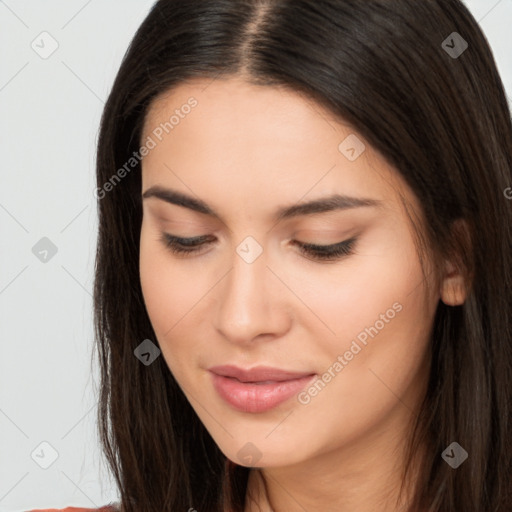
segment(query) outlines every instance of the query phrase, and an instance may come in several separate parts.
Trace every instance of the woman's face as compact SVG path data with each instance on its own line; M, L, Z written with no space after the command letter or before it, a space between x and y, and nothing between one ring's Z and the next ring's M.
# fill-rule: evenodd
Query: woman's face
M358 444L367 447L405 427L424 390L428 372L428 342L439 292L435 287L427 294L410 222L397 194L400 190L422 220L417 201L395 170L354 131L302 96L283 89L252 86L236 79L195 81L181 85L153 104L146 119L142 141L149 149L143 161L142 194L155 187L188 197L186 202L164 200L162 194L145 194L140 244L140 275L146 308L167 365L199 417L225 455L236 463L248 466L283 466L303 462L336 451L349 451ZM298 374L294 377L269 373L240 377L242 381L267 381L258 385L216 375L210 369L226 365L248 370L262 366ZM165 243L164 234L182 238L206 237L194 253L174 253ZM353 240L331 259L322 259L322 252L304 252L297 243L325 246ZM316 205L302 206L334 196L349 196ZM433 276L427 266L426 273L433 286Z

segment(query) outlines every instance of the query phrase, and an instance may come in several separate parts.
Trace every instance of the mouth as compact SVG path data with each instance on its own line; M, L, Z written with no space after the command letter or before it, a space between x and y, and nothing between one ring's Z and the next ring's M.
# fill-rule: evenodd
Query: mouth
M217 366L209 369L212 379L213 387L221 398L237 410L250 413L261 413L274 408L286 401L299 392L317 376L313 373L303 372L293 372L267 367L259 367L248 370L244 370L233 366Z
M313 372L297 372L264 366L260 366L249 369L245 369L230 365L223 365L209 368L209 371L221 376L235 378L241 382L248 383L271 382L279 382L302 378L314 374Z

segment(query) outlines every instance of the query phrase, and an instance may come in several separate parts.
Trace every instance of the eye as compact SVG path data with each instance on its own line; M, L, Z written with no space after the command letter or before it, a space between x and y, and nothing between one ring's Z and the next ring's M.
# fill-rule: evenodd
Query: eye
M354 237L353 238L331 245L320 245L295 241L292 241L293 244L298 246L301 252L311 259L323 261L333 261L349 255L353 253L353 248L358 238Z
M189 254L198 252L205 242L214 238L207 235L197 236L199 237L183 238L177 237L167 233L162 233L161 240L166 247L170 249L173 254Z
M331 245L320 245L300 242L293 239L292 244L298 246L300 251L309 259L321 261L331 261L336 260L353 253L353 248L358 238L354 237L353 238ZM173 253L179 255L184 255L196 253L205 245L209 242L213 241L214 237L206 235L196 237L186 238L177 237L167 233L162 233L161 240L168 249Z

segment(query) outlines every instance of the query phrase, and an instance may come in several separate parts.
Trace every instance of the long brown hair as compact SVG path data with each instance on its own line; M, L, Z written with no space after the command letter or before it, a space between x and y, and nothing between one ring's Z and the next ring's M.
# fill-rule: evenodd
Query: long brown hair
M512 443L511 410L512 370L512 125L504 89L489 45L473 16L460 0L234 0L158 0L138 30L122 62L103 113L97 151L97 188L99 224L94 295L95 335L101 374L98 426L103 449L119 488L123 512L200 511L243 512L249 469L226 459L198 418L161 357L147 367L134 356L134 350L145 338L157 343L144 303L139 278L139 241L142 217L140 161L136 157L142 144L141 131L149 105L160 94L193 77L215 78L239 75L260 86L285 86L306 95L352 126L395 167L420 200L426 220L425 246L439 257L457 253L461 270L472 280L464 305L450 307L439 301L431 338L431 369L427 394L411 438L410 459L420 443L427 448L412 509L442 512L510 512ZM441 458L441 452L455 440L470 454L467 460L455 471ZM455 237L451 227L456 219L464 219L470 236Z

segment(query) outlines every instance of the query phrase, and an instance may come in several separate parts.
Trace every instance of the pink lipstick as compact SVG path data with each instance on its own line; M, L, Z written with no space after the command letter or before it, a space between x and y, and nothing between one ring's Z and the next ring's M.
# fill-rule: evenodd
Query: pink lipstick
M246 370L229 365L209 367L213 381L213 385L219 395L232 406L241 411L253 413L264 412L278 406L299 392L315 377L315 373L301 372L293 372L262 366Z

